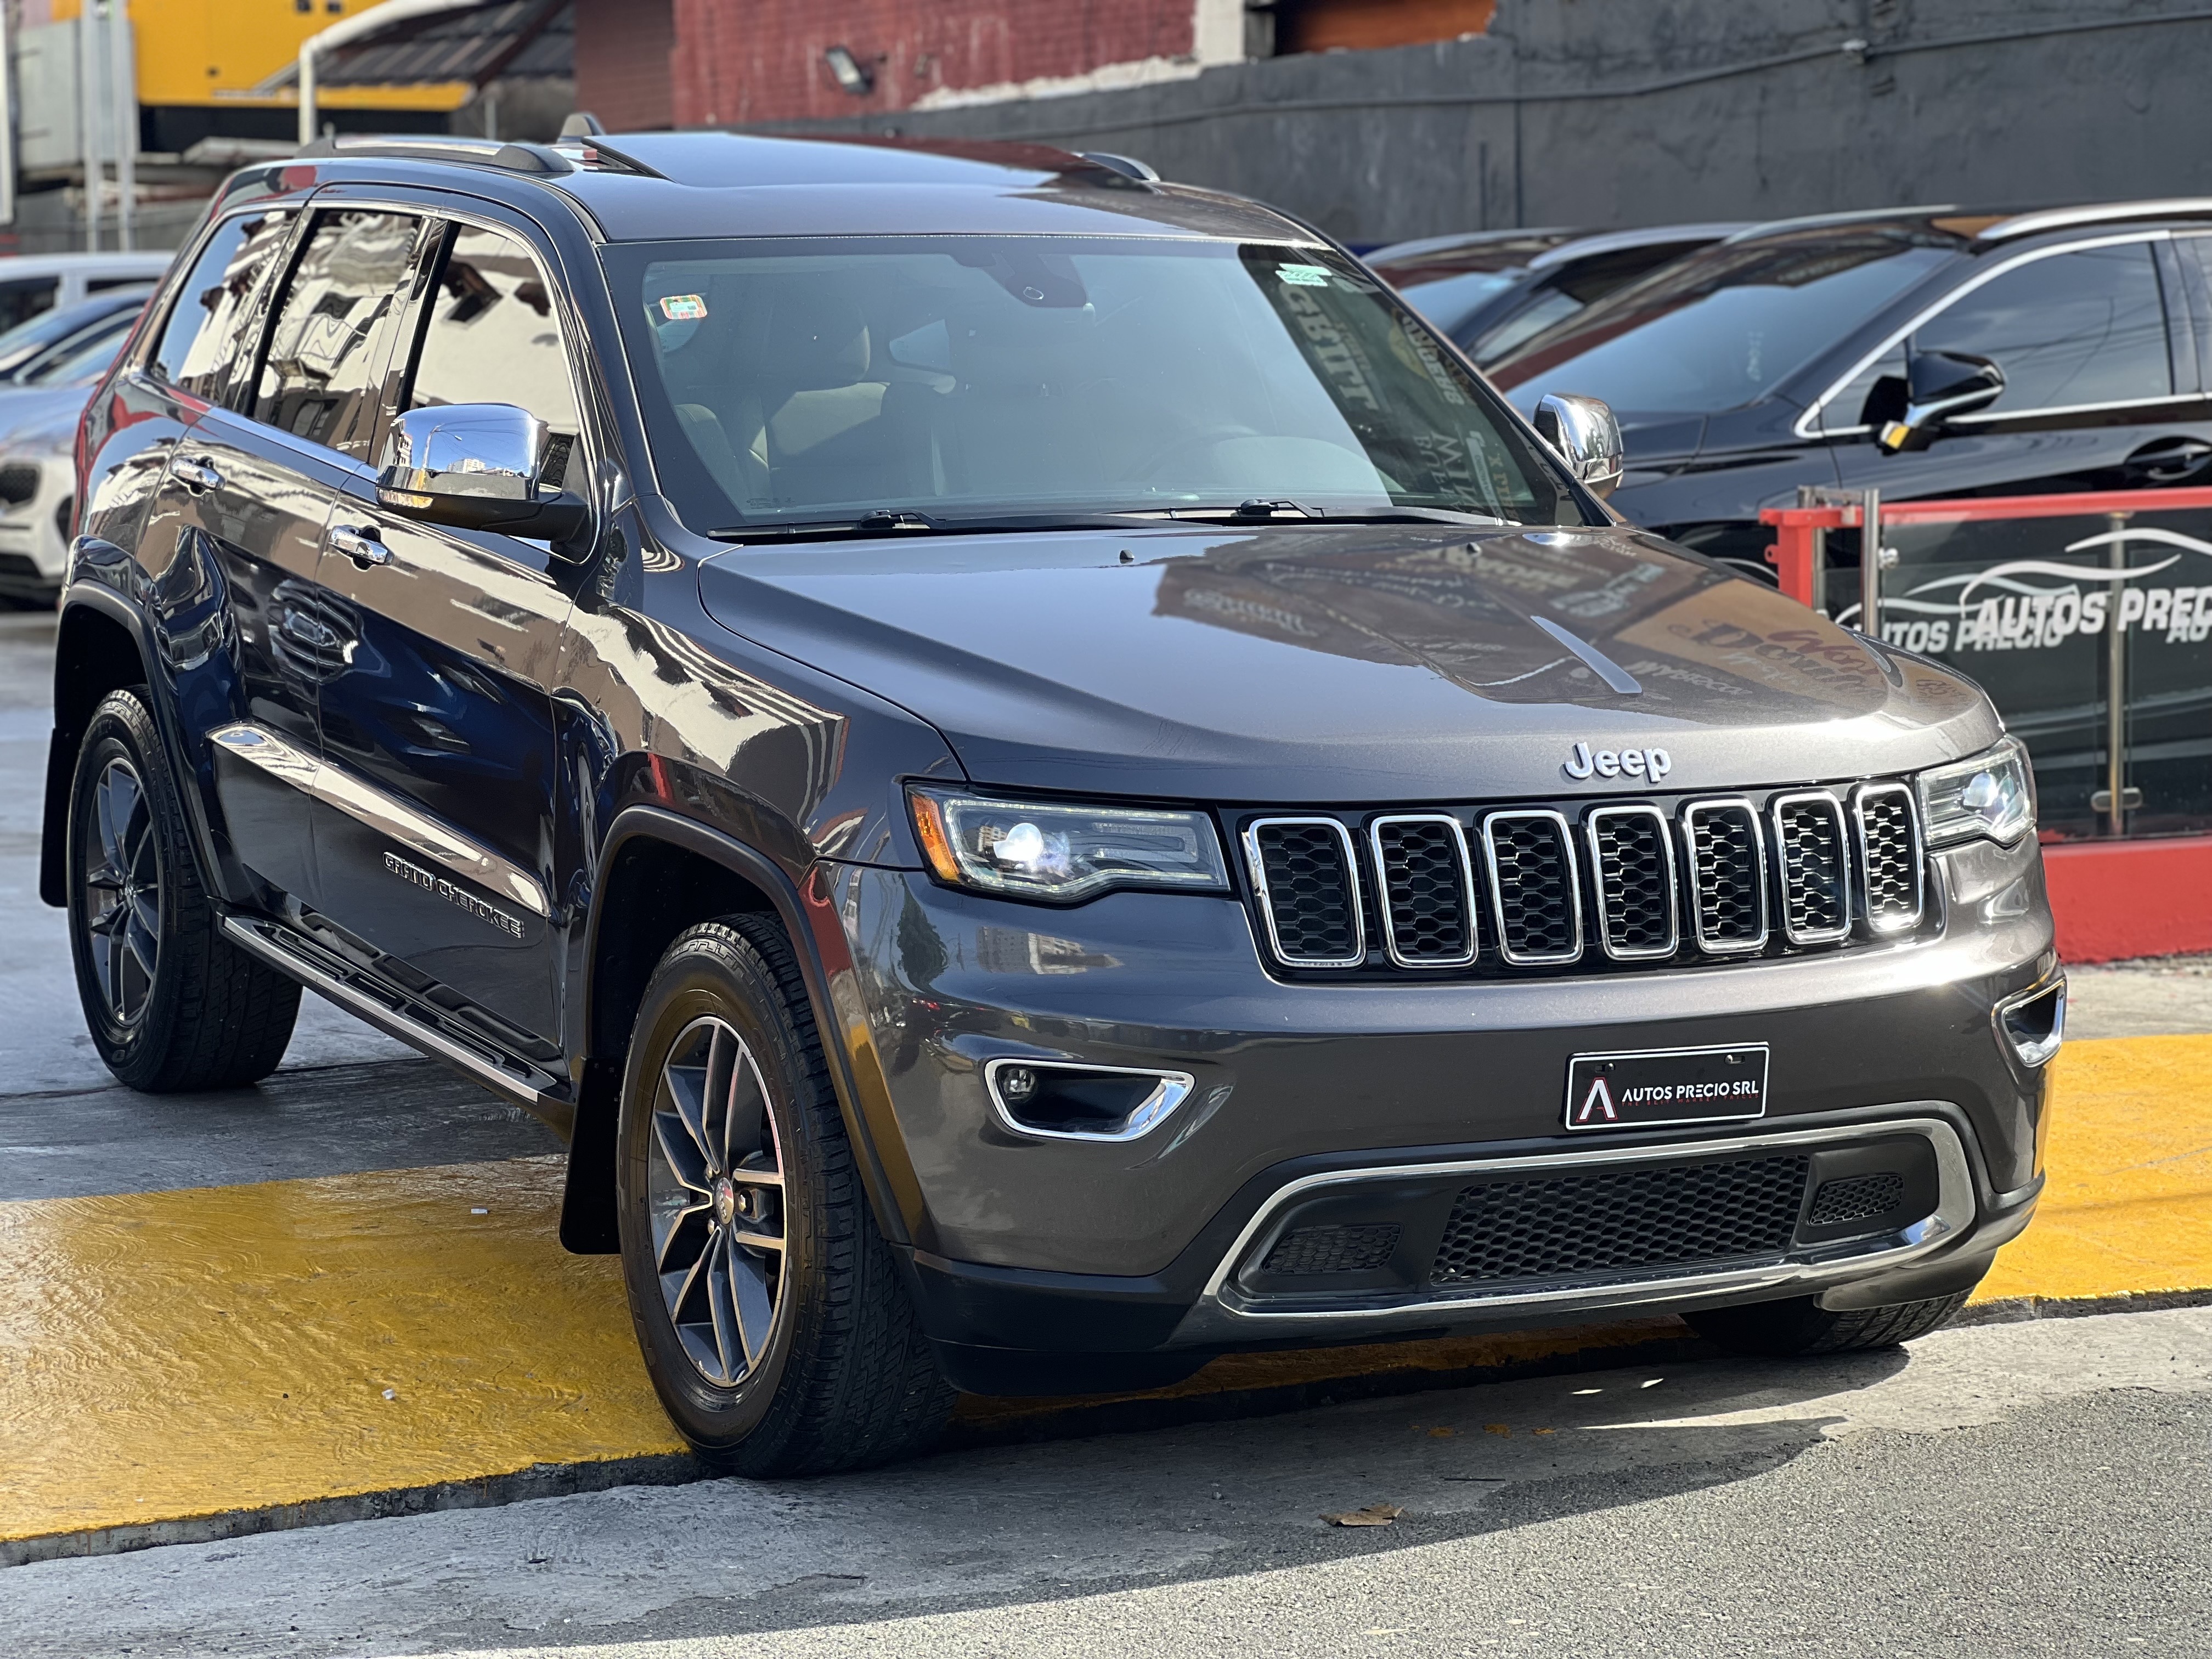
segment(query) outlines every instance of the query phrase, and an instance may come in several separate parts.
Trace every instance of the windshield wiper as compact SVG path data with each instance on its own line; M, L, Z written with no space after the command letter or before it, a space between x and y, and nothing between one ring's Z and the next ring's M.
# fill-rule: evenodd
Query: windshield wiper
M1250 500L1232 507L1223 506L1182 507L1164 510L1164 516L1176 520L1207 522L1261 522L1289 520L1340 524L1370 524L1402 522L1425 522L1487 526L1504 526L1512 522L1492 514L1468 510L1411 506L1342 512L1316 507L1288 500Z
M972 518L938 516L910 511L882 510L848 519L728 526L707 532L709 538L743 544L921 535L1010 534L1040 531L1158 528L1158 519L1138 514L1052 514L979 515Z

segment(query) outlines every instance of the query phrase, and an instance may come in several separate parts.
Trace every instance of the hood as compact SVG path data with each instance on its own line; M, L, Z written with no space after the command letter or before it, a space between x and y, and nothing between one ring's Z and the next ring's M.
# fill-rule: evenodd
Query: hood
M1308 526L888 540L727 550L698 566L703 607L724 628L896 702L937 726L977 783L1193 800L1348 804L1619 793L1622 781L1571 777L1575 750L1667 750L1670 787L1699 790L1832 780L1912 769L1975 751L2001 733L1994 712L1970 681L1834 627L1783 596L1641 532L1621 529L1530 531Z

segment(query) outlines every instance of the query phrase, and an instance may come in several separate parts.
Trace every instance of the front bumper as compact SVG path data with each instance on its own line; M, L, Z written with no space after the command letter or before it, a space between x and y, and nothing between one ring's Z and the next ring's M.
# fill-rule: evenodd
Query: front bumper
M912 872L848 866L833 883L854 964L844 1026L862 1091L889 1108L874 1118L877 1148L901 1197L925 1327L942 1342L982 1350L1158 1353L1553 1323L1630 1310L1677 1309L1960 1277L2023 1225L2037 1190L2045 1073L2007 1048L1994 1023L1998 1005L2057 973L2039 867L2032 848L1939 857L1949 919L1941 935L1895 945L1651 974L1328 986L1284 985L1265 974L1241 904L1182 896L1121 894L1060 912L952 893ZM1902 1134L1919 1137L1942 1176L1934 1201L1883 1240L1809 1241L1717 1271L1515 1286L1510 1295L1379 1282L1334 1302L1255 1293L1244 1273L1255 1252L1307 1194L1412 1182L1435 1197L1491 1171L1655 1164L1797 1146L1845 1146ZM1568 1060L1576 1053L1753 1042L1772 1049L1767 1115L1758 1122L1569 1138L1560 1123ZM994 1114L982 1081L990 1060L1018 1057L1172 1069L1194 1079L1186 1104L1133 1141L1084 1143L1023 1137Z

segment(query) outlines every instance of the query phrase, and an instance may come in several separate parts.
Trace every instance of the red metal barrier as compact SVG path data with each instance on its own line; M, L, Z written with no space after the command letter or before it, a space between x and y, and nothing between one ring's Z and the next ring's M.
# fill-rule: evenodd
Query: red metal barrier
M2188 510L2212 507L2212 488L2202 488L1881 502L1879 511L1882 526L2097 515L2115 513ZM1818 605L1812 590L1815 532L1861 526L1861 510L1856 504L1768 508L1761 511L1760 522L1777 530L1778 539L1766 554L1766 561L1777 567L1781 590L1802 603Z
M2167 836L2069 842L2045 846L2045 867L2061 953L2069 961L2090 963L2154 955L2212 952L2212 836ZM2212 508L2212 488L1881 502L1879 511L1882 529L1904 526ZM1856 504L1766 508L1760 521L1776 530L1778 538L1766 555L1785 593L1814 605L1815 532L1861 526L1861 510Z

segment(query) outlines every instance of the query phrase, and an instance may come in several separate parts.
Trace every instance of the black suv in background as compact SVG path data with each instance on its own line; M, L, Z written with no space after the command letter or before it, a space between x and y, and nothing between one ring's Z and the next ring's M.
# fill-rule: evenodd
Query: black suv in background
M2156 488L2212 481L2212 198L2012 212L1943 207L1831 216L1763 227L1690 255L1527 340L1490 372L1524 410L1554 388L1604 399L1622 423L1629 469L1613 503L1631 520L1768 577L1760 507L1795 504L1800 486L1879 490L1889 500ZM1882 436L1911 410L1923 413L1907 433ZM1855 532L1834 544L1839 555L1855 558Z
M1060 151L659 134L533 145L340 138L232 179L83 422L80 527L61 617L42 891L65 907L90 1030L117 1076L149 1091L243 1084L276 1065L304 984L543 1115L571 1137L562 1241L622 1255L641 1351L669 1413L702 1453L754 1474L848 1468L924 1444L961 1388L1071 1391L1168 1382L1218 1352L1677 1310L1718 1340L1780 1353L1894 1343L1946 1319L2031 1212L2063 995L2021 753L1973 686L1620 522L1604 504L1619 441L1601 405L1554 399L1533 429L1358 263L1309 228L1251 204Z
M1588 306L1686 254L1747 228L1738 224L1662 225L1607 232L1547 229L1467 233L1395 244L1367 254L1368 264L1402 293L1424 318L1453 339L1478 366L1488 368L1546 329L1558 326Z

